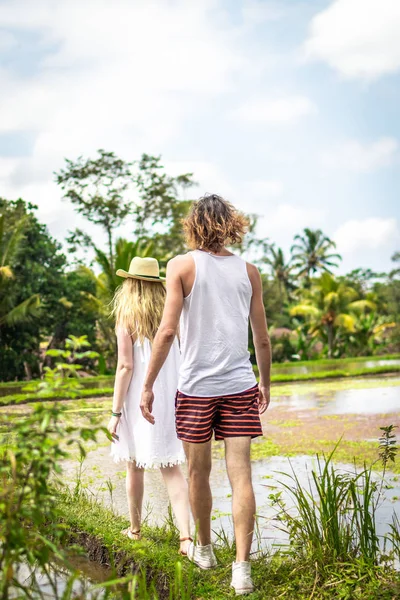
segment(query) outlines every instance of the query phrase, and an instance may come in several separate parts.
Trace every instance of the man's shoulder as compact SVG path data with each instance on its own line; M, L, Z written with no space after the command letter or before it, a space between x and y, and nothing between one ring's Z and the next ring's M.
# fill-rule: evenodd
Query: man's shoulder
M178 255L173 258L169 260L168 265L167 264L169 270L177 271L181 271L186 269L189 267L193 266L193 259L190 253Z
M258 279L260 278L260 273L258 267L252 263L246 262L246 266L248 274L250 278L254 277Z

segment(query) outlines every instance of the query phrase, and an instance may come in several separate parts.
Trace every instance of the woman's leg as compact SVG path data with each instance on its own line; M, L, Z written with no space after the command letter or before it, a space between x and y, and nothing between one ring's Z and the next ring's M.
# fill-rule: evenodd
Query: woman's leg
M162 468L160 469L167 489L168 494L177 522L181 538L186 538L190 536L190 524L189 507L188 488L186 480L179 466L175 465L176 466ZM180 549L186 553L189 542L185 541L180 543Z
M136 467L136 462L127 462L126 483L126 488L131 525L130 526L132 532L140 531L141 523L142 505L144 488L144 469Z

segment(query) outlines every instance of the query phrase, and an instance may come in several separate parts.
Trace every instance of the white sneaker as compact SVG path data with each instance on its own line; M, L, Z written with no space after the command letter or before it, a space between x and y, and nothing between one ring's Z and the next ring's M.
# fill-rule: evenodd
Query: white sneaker
M236 595L244 595L252 593L254 589L254 585L251 576L251 566L250 562L232 562L232 576L231 587L235 588Z
M211 544L203 546L196 545L192 541L189 546L187 551L187 555L188 559L202 569L209 569L217 566L217 561Z

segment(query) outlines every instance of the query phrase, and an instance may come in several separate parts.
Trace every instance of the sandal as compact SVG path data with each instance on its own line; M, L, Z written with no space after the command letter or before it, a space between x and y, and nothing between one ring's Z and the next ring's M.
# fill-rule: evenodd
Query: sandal
M128 537L131 540L137 541L141 540L141 531L140 529L136 531L132 531L130 527L128 527L128 528L121 531L121 534Z
M193 539L190 537L183 537L185 538L180 538L180 543L187 541L192 542L193 542ZM187 552L183 552L180 548L178 553L182 556L187 556Z

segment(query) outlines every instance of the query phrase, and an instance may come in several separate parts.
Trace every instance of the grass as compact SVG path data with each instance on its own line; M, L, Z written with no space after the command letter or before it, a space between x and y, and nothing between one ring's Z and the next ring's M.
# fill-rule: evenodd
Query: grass
M0 382L0 389L5 388L9 388L20 387L31 383L34 381L38 382L42 380L39 379L36 379L28 381L23 380L15 381L10 381ZM114 375L96 375L83 378L81 381L85 383L89 383L103 381L109 381L114 379Z
M331 359L326 358L314 360L294 361L283 363L273 363L278 367L282 368L296 366L306 366L310 367L317 366L325 366L358 362L363 362L375 360L400 360L400 354L376 355L370 356L350 357Z
M348 370L341 369L321 371L311 373L293 374L271 374L271 383L287 382L306 381L337 378L359 377L371 375L395 373L400 373L400 365L389 365L385 366L365 367L364 368Z
M135 544L120 534L127 521L102 504L94 494L83 489L80 469L76 482L69 487L55 483L62 478L61 465L65 457L64 445L74 441L81 450L84 443L95 442L98 431L92 427L71 428L61 422L65 408L56 403L51 407L45 402L13 427L15 439L11 444L5 444L0 455L1 475L5 485L0 499L5 508L0 514L2 522L0 537L3 541L4 570L0 577L3 593L1 598L7 598L10 578L17 582L14 567L23 562L48 572L54 579L54 558L67 565L62 549L67 550L67 556L76 557L79 545L85 556L107 567L108 579L95 586L98 600L112 597L105 590L110 590L120 600L136 599L147 600L218 600L233 598L234 594L230 587L230 567L235 555L235 546L224 532L219 532L216 550L219 567L209 572L202 572L178 555L178 533L170 517L161 528L143 525L144 540ZM344 476L329 463L327 468L317 458L318 468L311 472L312 482L319 494L307 493L307 486L302 486L293 472L287 488L292 496L295 512L286 509L279 491L268 496L278 509L276 517L278 525L285 528L291 542L283 551L260 551L253 558L253 575L257 590L248 599L253 600L285 598L289 600L352 600L371 599L392 600L400 595L400 574L394 570L393 555L382 558L377 551L374 515L376 492L380 498L381 487L375 485L369 470ZM380 428L384 432L379 441L379 454L384 466L394 460L397 450L394 426ZM400 523L394 519L390 533L394 551L400 558ZM258 518L259 540L271 538L272 521ZM65 600L89 595L78 596L67 590L61 597ZM103 483L112 500L113 488L109 480ZM31 592L30 598L38 598L29 582L23 588ZM80 576L74 573L68 584ZM135 581L139 587L127 589ZM383 474L379 480L384 484Z
M123 577L133 573L139 574L141 591L135 598L183 600L195 599L202 600L221 600L235 597L230 587L230 566L234 556L234 545L221 534L216 549L219 566L215 570L204 572L177 556L178 538L176 530L170 522L161 527L143 527L144 540L134 543L119 534L127 524L126 520L89 497L64 490L59 493L59 518L66 529L70 532L69 543L80 545L87 556L105 565L111 565L115 577ZM330 506L324 506L325 514L321 516L318 511L310 516L306 505L303 512L302 523L313 524L314 530L308 532L308 545L313 534L317 536L316 545L323 554L316 561L316 551L308 553L265 552L253 558L252 570L256 591L248 596L249 600L284 598L288 600L330 600L336 599L351 600L371 599L392 600L400 595L400 576L391 568L374 565L343 548L341 557L327 556L323 530L318 538L319 517L326 528L335 516L335 497L330 497ZM326 477L321 489L321 498L333 492ZM338 532L336 528L330 535L337 536L329 540L331 546L338 542ZM313 508L313 500L309 500L309 509Z
M17 394L12 394L0 397L0 406L4 406L37 402L68 399L67 394L50 394L43 396L39 396L34 393L21 393ZM97 397L112 396L113 392L113 387L105 387L103 388L94 388L82 389L77 392L78 398L90 398Z
M327 369L311 373L300 374L286 373L273 373L274 367L278 369L290 368L294 366L303 366L311 368L315 367L345 365L351 363L359 362L360 363L370 360L396 360L400 359L400 354L333 359L322 359L311 361L295 361L288 363L273 363L272 370L271 382L274 383L304 381L309 381L321 379L344 378L352 376L356 377L369 375L380 374L396 373L400 372L400 365L391 365L371 367L367 367L356 369ZM79 393L80 397L93 397L105 395L112 395L112 388L114 381L114 375L102 375L100 376L93 376L82 379L82 383L86 385L92 383L97 384L101 382L105 384L103 388L86 388ZM10 394L0 397L0 405L23 403L37 400L34 394L23 393ZM12 382L0 382L0 389L8 389L19 388L29 382L22 381ZM65 399L65 396L49 396L43 399ZM255 365L254 370L258 377L258 370Z
M381 366L348 371L342 370L326 371L304 374L272 374L271 379L272 384L277 383L287 383L301 381L312 381L328 379L349 378L382 374L387 374L400 373L400 365L387 366ZM68 399L68 395L61 393L59 395L53 394L39 397L34 393L20 393L4 395L0 397L0 406L14 405L40 401ZM79 390L78 394L80 398L87 398L105 396L113 396L113 387L97 388L86 388ZM258 377L258 372L255 367L255 372ZM113 377L107 378L112 381ZM106 377L101 379L106 381Z

